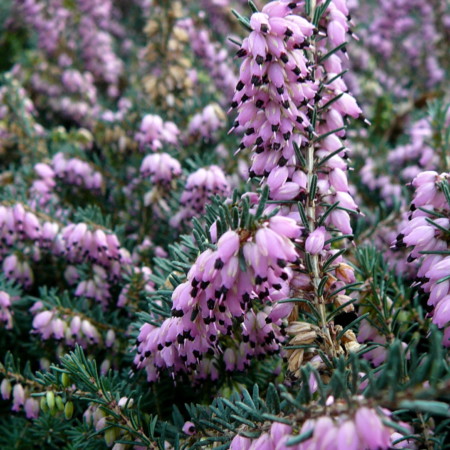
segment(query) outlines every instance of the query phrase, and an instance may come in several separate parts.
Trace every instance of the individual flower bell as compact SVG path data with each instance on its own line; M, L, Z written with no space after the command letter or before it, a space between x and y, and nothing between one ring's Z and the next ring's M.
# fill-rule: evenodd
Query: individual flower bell
M230 450L247 450L251 447L252 443L251 439L237 434L232 440L230 444Z
M323 227L316 228L307 238L305 242L305 249L309 254L315 255L321 252L324 246L325 239L326 233L325 227L321 226Z
M195 434L196 428L194 424L192 422L188 421L183 425L182 430L183 432L188 435L192 435Z
M10 381L6 378L4 378L1 383L0 388L0 392L3 399L4 400L9 400L11 394L12 388Z
M20 408L24 406L25 400L25 391L21 383L16 383L13 388L13 403L12 410L16 412L17 412L21 409Z
M367 445L369 449L387 448L391 444L389 439L391 432L386 426L384 426L379 415L372 409L365 407L359 408L355 416L355 426L360 439Z
M24 407L25 414L28 419L37 419L39 416L40 410L40 406L39 402L36 398L30 397L28 397L25 402Z

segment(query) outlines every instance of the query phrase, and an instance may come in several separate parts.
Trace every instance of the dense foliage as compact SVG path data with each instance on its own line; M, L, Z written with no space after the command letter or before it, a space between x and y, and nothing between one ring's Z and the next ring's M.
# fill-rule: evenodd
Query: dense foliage
M448 449L450 422L450 115L449 78L450 6L441 0L276 0L272 1L202 0L8 0L0 2L0 344L0 448L5 449L173 449L207 448L234 449Z

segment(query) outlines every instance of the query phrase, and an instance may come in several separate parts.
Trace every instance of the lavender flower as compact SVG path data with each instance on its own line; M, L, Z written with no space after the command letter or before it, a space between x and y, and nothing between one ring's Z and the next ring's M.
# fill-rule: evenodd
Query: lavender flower
M41 208L51 202L57 202L58 198L55 192L57 181L61 181L65 184L84 188L99 194L104 183L103 176L99 171L95 171L88 163L76 158L66 158L63 153L57 153L53 158L51 164L39 163L35 166L35 170L40 178L34 182L31 188L31 192L36 196Z
M142 150L147 146L154 151L162 148L163 143L168 143L174 145L178 144L177 143L179 131L176 125L172 122L164 122L159 116L153 115L147 115L143 117L141 124L140 131L136 134L136 138Z
M450 206L443 191L448 188L450 175L446 173L439 174L432 171L421 172L411 183L415 188L415 193L411 206L412 212L407 223L402 228L393 246L399 248L404 246L413 247L408 257L408 263L420 258L421 262L417 274L423 288L429 295L428 304L435 307L433 313L433 322L441 328L445 328L443 345L450 346L448 324L450 318L449 313L449 302L450 284L448 278L450 258L444 254L448 249L447 235L450 228Z
M13 388L12 393L13 391L13 403L12 410L17 412L17 410L18 412L23 405L24 407L25 399L25 391L21 383L16 383Z
M310 21L302 3L274 1L268 4L259 12L253 14L250 19L251 34L243 42L236 56L243 58L240 70L240 77L231 107L239 112L233 127L245 129L240 150L250 148L253 152L249 176L260 176L269 189L269 198L274 201L265 211L280 207L280 214L295 218L304 229L303 251L298 252L299 265L292 282L303 298L307 298L318 308L320 317L325 320L325 305L336 303L330 292L355 281L352 268L339 256L334 271L327 271L327 278L322 282L322 268L326 260L334 255L329 242L339 235L352 235L349 211L359 212L358 208L350 193L346 172L348 151L342 140L345 136L345 117L359 118L361 111L340 75L343 70L342 56L345 50L335 51L335 47L344 44L349 27L345 2L333 1L329 3L316 28ZM333 354L355 350L358 346L355 335L348 333L345 344L333 343L330 334L320 335L325 344L324 351ZM305 355L312 359L314 352L290 351L291 369L296 374ZM300 217L297 202L302 204L305 217ZM311 342L318 337L315 329ZM322 330L327 329L327 324L322 322ZM338 205L329 212L329 205ZM317 2L316 8L321 8L322 2ZM317 226L322 216L323 224ZM322 284L324 289L317 289Z
M148 381L155 381L162 370L167 368L175 372L189 372L200 365L207 354L219 355L221 351L221 336L233 335L233 324L236 318L241 320L242 344L225 350L224 360L228 370L243 370L254 355L271 353L278 350L278 345L283 339L280 326L282 319L289 314L293 306L284 304L281 312L276 309L257 312L252 309L252 301L271 302L285 298L288 294L287 286L292 273L288 265L298 259L291 239L299 236L300 230L293 219L278 217L265 222L253 235L240 235L235 231L229 230L218 239L217 250L207 250L201 254L187 275L188 281L178 286L173 293L172 317L164 321L160 328L146 323L141 327L138 339L137 354L134 361L137 368L146 368ZM241 250L248 269L244 272L239 270L239 260L238 255ZM192 310L198 311L194 318L190 319Z
M166 153L155 153L145 157L142 163L140 171L142 177L150 177L152 183L165 185L169 184L176 177L181 176L181 166L179 162L168 154Z
M229 56L226 48L221 48L218 43L212 41L210 33L205 29L201 28L190 19L186 19L180 22L180 26L186 29L192 49L196 57L200 58L202 63L209 72L213 82L219 91L223 93L225 99L232 98L234 87L236 83L236 76L233 70L229 63Z
M357 16L363 18L369 25L366 30L361 30L362 39L376 57L378 68L377 78L381 78L381 81L392 79L396 86L403 85L402 81L409 78L405 74L405 67L414 73L413 82L420 89L428 88L439 85L444 79L444 73L445 63L442 57L442 51L439 35L449 27L442 20L446 13L444 5L439 3L435 5L414 0L410 1L400 0L389 1L382 0L375 10L368 4L354 10ZM440 30L440 21L443 29ZM403 80L398 78L403 75ZM397 89L397 93L403 93ZM383 75L382 79L379 75Z
M222 125L225 118L225 114L218 104L209 104L202 111L193 116L189 123L188 128L189 141L194 141L200 137L206 142L213 141L217 131L224 125Z
M212 165L206 168L201 168L189 175L186 181L185 187L180 200L182 208L171 220L170 223L173 226L178 226L182 220L190 219L196 215L203 213L208 200L215 195L225 196L229 194L230 190L229 184L221 168L215 165Z
M68 347L73 347L77 344L85 348L94 345L105 345L108 349L112 344L114 339L111 335L107 333L104 341L98 327L87 318L83 318L75 314L71 316L64 312L60 312L56 309L52 310L43 310L42 305L36 304L32 311L35 315L33 319L33 333L38 334L43 340L54 339L57 341L63 341Z
M394 448L403 448L403 442L396 445L392 443L402 436L382 423L382 419L386 415L377 413L374 409L363 406L358 408L354 415L342 413L332 418L328 415L306 420L301 428L299 435L311 430L314 432L311 438L294 447L300 450L315 449L337 450L350 449L358 450L363 448L372 450ZM285 444L292 436L292 427L286 424L273 422L269 432L263 432L259 438L252 441L239 435L235 436L231 443L230 448L235 449L239 448L272 450L290 448Z
M182 429L185 434L189 435L193 435L195 432L195 425L191 422L187 421L189 422L185 422Z
M1 395L4 401L5 400L9 400L11 394L12 388L10 381L6 378L4 378L1 383L0 387Z
M6 292L0 290L0 321L4 323L6 329L12 329L13 312L11 310L11 296Z

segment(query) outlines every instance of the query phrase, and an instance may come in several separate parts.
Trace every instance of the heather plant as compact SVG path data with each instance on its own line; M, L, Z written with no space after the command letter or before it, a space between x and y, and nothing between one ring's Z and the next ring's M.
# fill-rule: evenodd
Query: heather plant
M129 449L391 449L448 449L450 313L450 99L447 91L449 10L441 2L348 0L194 1L132 0L12 0L0 6L1 77L0 82L0 347L0 444L2 448Z

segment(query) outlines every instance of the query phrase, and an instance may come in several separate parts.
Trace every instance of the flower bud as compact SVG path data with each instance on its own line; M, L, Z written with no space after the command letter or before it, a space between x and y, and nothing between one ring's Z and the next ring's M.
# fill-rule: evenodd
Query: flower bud
M129 399L128 397L121 397L118 403L118 406L121 408L125 408L125 405L127 408L131 408L132 407L134 403L134 399L133 398Z
M105 432L105 441L107 446L109 447L113 445L117 435L116 428L113 427L108 429Z
M46 394L46 401L48 406L50 410L53 410L55 407L55 397L53 392L52 391L48 391Z
M64 411L65 406L63 401L61 397L61 396L57 395L55 399L56 406L59 411Z
M65 405L64 410L64 414L66 419L69 420L71 419L74 411L74 406L72 402L70 401L68 401Z
M1 395L4 400L8 400L10 397L11 391L12 389L10 381L6 378L4 378L1 383L0 388Z
M38 418L39 414L39 404L38 400L32 397L29 397L25 402L24 408L26 415L27 419L34 419Z
M324 246L326 232L325 227L319 227L310 234L306 240L305 244L305 248L307 252L313 255L316 255L321 252Z
M43 395L40 400L40 407L43 412L47 412L49 410L47 402L45 397Z
M70 386L71 383L70 378L67 373L62 373L61 378L61 382L64 387L66 387Z
M106 335L105 342L106 347L112 347L112 346L114 343L116 338L114 330L110 329L111 330L108 330Z

